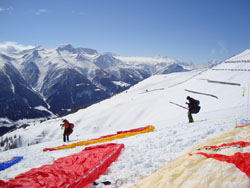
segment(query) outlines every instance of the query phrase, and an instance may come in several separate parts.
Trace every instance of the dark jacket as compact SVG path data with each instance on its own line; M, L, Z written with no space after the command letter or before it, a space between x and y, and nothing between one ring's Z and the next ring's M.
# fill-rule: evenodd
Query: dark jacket
M197 107L196 100L190 97L187 99L189 101L188 106L190 108L196 108Z
M65 135L69 135L73 132L73 128L75 126L71 123L70 123L66 120L64 121L62 126L64 127L64 133Z
M187 97L187 99L189 102L188 104L187 102L188 106L189 112L194 113L198 113L200 111L200 107L201 106L197 105L197 100L194 99L190 97Z

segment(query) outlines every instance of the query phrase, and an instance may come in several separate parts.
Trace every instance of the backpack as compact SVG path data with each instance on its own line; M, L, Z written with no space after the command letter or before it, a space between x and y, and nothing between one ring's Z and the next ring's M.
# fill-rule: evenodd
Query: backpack
M195 100L196 107L197 106L199 106L200 102L199 100Z
M74 127L74 124L70 123L70 127L72 131Z

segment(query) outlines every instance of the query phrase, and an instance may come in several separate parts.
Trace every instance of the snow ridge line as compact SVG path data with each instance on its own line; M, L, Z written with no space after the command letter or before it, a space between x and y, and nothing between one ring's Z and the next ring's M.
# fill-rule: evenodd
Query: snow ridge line
M194 75L187 79L178 83L172 85L167 88L171 88L184 83L199 75L208 70L209 69L204 69L206 70L203 70Z
M119 144L116 149L105 158L99 162L99 163L96 167L92 169L87 172L87 175L82 176L82 178L80 179L76 179L73 184L68 184L67 183L66 188L72 188L86 186L88 185L84 185L87 183L85 182L83 182L86 178L87 180L93 178L92 176L91 178L91 174L95 172L98 168L102 166L102 165L105 166L109 167L111 163L118 157L121 151L124 147L124 144ZM112 157L115 158L114 160L111 159ZM99 173L98 177L100 175ZM94 181L96 178L93 180ZM110 159L112 160L109 160Z
M218 97L214 95L206 93L199 92L186 89L184 89L185 91L197 94L205 95L213 97L218 99Z
M231 85L239 86L242 84L229 82L221 81L209 80L208 78L207 82L212 83L224 84Z
M6 77L7 77L11 84L11 89L14 94L15 92L15 88L13 83L10 77L3 68L3 72Z
M220 71L250 71L250 69L213 69L211 70Z

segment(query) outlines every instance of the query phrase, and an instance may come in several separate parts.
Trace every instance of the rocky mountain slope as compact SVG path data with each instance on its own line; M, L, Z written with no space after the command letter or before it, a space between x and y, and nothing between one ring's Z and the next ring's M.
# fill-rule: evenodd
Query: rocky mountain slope
M177 60L168 58L167 63L162 59L156 62L142 62L132 63L124 60L110 53L100 54L96 50L85 48L74 48L71 44L60 45L57 49L39 46L25 50L12 50L8 52L0 52L0 118L7 118L15 121L24 118L32 118L47 117L55 115L63 115L75 110L86 107L92 104L107 98L126 89L152 75L156 74L185 71L185 69L181 66Z

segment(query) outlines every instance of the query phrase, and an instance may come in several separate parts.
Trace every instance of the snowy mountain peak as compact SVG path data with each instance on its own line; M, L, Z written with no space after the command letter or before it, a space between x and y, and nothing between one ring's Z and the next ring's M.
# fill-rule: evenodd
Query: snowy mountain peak
M80 52L91 55L98 55L98 52L96 50L88 48L77 48L79 52Z
M60 45L57 49L57 50L62 51L74 52L74 50L75 50L71 44L64 44Z
M88 48L75 48L70 44L63 44L61 45L57 48L57 50L63 52L61 51L66 51L70 52L74 54L84 54L95 55L99 53L95 50Z
M34 50L32 54L33 56L33 58L41 58L39 54L39 51L38 50Z

